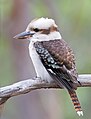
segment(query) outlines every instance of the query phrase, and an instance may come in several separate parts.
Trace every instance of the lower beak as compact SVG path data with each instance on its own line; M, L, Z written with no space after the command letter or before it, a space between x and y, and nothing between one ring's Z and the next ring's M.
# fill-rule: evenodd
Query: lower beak
M16 35L17 36L15 36L12 38L19 39L25 39L29 37L30 36L31 38L34 34L34 32L30 31L32 32L28 31L29 32L25 31L21 33Z

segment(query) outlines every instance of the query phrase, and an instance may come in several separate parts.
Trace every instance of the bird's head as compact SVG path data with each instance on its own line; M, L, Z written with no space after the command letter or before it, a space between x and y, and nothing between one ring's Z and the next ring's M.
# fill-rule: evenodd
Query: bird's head
M58 29L57 25L56 25L54 20L53 19L45 18L41 17L43 18L35 19L34 20L30 22L25 31L15 36L14 38L19 39L27 39L31 40L31 39L35 41L41 41L44 40L42 41L46 40L49 41L47 40L61 39L61 36L59 32L58 33Z

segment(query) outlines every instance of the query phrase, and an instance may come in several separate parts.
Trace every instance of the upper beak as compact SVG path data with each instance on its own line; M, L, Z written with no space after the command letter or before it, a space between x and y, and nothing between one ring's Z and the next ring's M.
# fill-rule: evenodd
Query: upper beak
M30 32L31 31L26 32L28 31L25 31L21 33L16 35L17 36L15 36L12 38L19 39L24 39L28 38L28 36L32 37L35 33L32 31Z

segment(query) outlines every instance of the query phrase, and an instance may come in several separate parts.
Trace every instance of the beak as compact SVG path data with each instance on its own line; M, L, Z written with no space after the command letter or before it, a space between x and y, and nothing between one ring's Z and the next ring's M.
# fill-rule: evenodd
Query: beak
M26 32L28 31L25 31L21 33L16 35L17 36L15 36L12 38L19 39L25 39L29 37L30 36L31 37L35 34L32 30L30 33L30 31Z

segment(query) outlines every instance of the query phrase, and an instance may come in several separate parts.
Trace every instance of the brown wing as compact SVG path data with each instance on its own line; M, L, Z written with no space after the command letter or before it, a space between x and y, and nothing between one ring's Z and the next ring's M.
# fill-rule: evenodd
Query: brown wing
M75 62L74 54L72 50L68 45L63 39L59 40L47 41L42 42L42 44L44 47L45 48L49 51L49 52L56 60L57 62L58 60L59 64L63 64L66 68L69 73L71 73L71 74L74 78L74 82L77 78L77 74Z
M36 50L38 53L40 57L40 58L47 70L50 69L56 74L57 79L56 79L59 84L60 84L61 81L61 85L62 84L68 89L73 89L71 88L75 89L73 85L73 84L77 82L77 74L75 64L74 55L72 51L64 40L60 39L62 40L59 40L55 39L57 40L45 41L35 43L35 46Z

